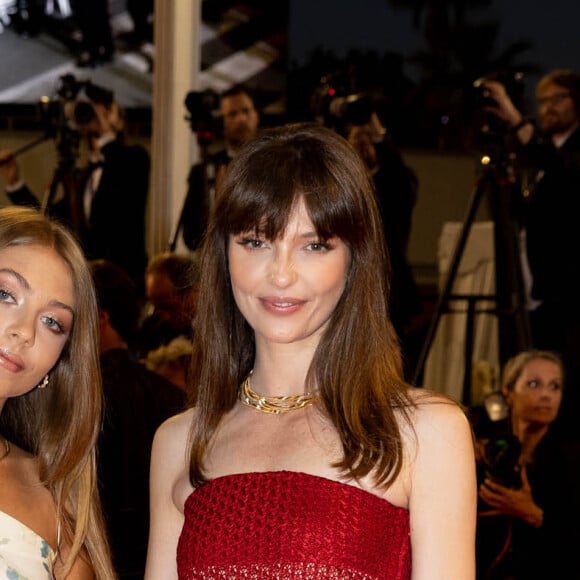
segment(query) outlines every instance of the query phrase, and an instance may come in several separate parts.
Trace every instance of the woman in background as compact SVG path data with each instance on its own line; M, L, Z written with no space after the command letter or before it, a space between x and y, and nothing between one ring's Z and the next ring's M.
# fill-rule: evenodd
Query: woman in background
M501 390L506 404L506 417L492 421L493 415L474 424L478 442L479 490L480 504L477 531L477 552L478 578L493 580L530 580L567 577L580 569L577 553L579 543L578 522L580 518L580 449L578 443L563 436L554 423L561 406L564 378L562 359L556 354L548 351L530 350L518 354L508 361L504 368Z
M102 396L98 360L97 311L91 276L79 246L69 232L34 209L10 207L0 211L0 577L13 578L82 580L86 579L109 580L114 578L96 489L95 442L100 426Z

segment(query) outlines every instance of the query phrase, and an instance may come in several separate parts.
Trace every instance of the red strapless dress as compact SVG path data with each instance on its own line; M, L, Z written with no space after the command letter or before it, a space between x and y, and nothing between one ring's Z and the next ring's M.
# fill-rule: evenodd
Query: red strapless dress
M209 481L191 494L185 502L185 522L178 542L177 557L179 579L290 579L313 580L331 579L398 580L409 579L411 575L411 557L409 512L359 488L320 477L298 472L280 471L229 475Z

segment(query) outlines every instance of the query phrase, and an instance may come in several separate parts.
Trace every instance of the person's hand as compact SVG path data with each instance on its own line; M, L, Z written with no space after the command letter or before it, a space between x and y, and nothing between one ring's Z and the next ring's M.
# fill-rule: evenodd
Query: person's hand
M522 121L523 117L522 113L516 108L508 94L503 84L497 81L491 80L485 80L481 85L485 93L485 97L492 100L496 103L484 106L484 111L494 114L511 126L516 126Z
M17 162L11 151L7 150L0 150L0 173L6 185L9 186L13 185L19 181L19 171Z
M496 514L508 515L517 517L533 525L541 524L542 515L542 511L533 499L531 487L528 480L525 466L521 471L521 478L522 484L519 489L512 489L504 486L488 478L483 483L479 489L479 497L494 510Z

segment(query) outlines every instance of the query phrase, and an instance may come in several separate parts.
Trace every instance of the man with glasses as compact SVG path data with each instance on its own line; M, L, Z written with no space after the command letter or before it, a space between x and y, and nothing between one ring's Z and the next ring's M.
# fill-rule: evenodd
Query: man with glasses
M485 108L505 123L507 133L516 136L516 150L523 172L531 169L533 177L528 188L521 188L526 192L524 222L526 255L531 275L531 303L530 318L534 347L560 352L566 362L568 387L565 396L570 400L562 405L561 416L563 425L568 414L572 416L580 409L580 283L580 260L577 255L580 243L580 75L570 70L556 69L543 77L536 86L537 124L523 116L513 103L502 84L495 81L484 82L487 94L496 104ZM580 434L580 428L576 425L574 434Z

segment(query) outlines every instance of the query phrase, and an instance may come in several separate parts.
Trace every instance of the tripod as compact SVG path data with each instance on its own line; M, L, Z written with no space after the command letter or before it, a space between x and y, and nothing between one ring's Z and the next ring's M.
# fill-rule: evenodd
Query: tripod
M59 154L59 159L48 188L42 202L41 208L44 213L49 214L60 219L78 234L81 235L82 213L81 201L77 198L78 178L76 164L80 137L77 131L71 129L64 124L55 135L57 150ZM59 196L59 188L62 188L62 196Z
M43 135L22 146L0 161L0 165L8 163L27 151L51 139L56 139L59 156L58 164L50 181L50 185L45 194L40 205L41 211L46 214L50 214L65 220L71 226L78 224L80 217L80 208L76 202L75 195L77 185L75 176L76 158L78 146L78 133L64 127L58 131L52 128ZM62 200L55 204L55 200L59 197L59 187L63 192Z
M517 352L531 347L531 333L526 304L526 299L519 247L519 227L514 215L514 203L517 193L517 182L511 163L492 164L486 155L482 159L482 171L476 182L445 281L437 302L415 370L413 383L418 384L442 315L451 312L448 302L458 300L467 301L467 313L465 343L465 365L462 394L462 402L468 406L471 402L471 381L474 323L478 302L492 300L496 307L486 311L498 316L499 356L501 364ZM453 294L452 291L468 237L482 200L487 195L494 225L496 292L490 295Z

